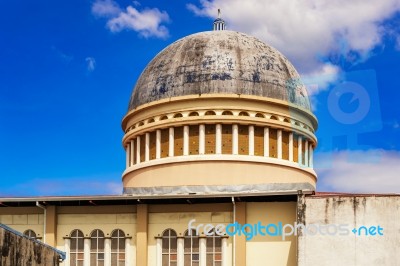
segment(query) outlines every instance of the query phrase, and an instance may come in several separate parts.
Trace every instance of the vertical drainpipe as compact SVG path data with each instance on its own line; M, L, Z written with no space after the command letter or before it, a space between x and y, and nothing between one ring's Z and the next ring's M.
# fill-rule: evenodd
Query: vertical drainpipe
M236 246L236 234L234 234L233 237L233 266L236 266L236 254L235 250ZM237 222L236 221L236 208L235 201L234 197L230 198L232 199L233 209L233 223Z
M37 200L36 202L36 206L44 210L43 227L43 243L46 243L46 208L43 204L42 206Z

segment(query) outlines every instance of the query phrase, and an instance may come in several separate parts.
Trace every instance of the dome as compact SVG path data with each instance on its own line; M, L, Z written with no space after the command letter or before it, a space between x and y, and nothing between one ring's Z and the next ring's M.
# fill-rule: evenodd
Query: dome
M317 143L315 132L318 124L316 117L312 114L306 90L293 66L280 52L255 38L238 32L224 30L226 24L218 18L213 25L214 31L194 34L174 42L158 54L147 66L139 78L130 99L129 110L121 122L124 135L122 142L126 153L126 168L122 175L124 194L191 196L239 195L243 193L262 194L296 194L300 191L315 191L317 177L313 167L313 153Z
M181 96L209 94L231 94L260 96L285 101L310 111L310 105L305 86L301 83L299 75L293 66L279 51L256 38L239 32L223 30L197 33L183 38L170 45L158 54L147 66L139 78L133 91L129 105L129 111L149 102Z

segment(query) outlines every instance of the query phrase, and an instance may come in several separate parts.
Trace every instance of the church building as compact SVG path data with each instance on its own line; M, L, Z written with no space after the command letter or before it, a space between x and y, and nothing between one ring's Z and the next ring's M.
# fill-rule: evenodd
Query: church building
M214 21L213 30L189 35L169 45L151 60L138 79L132 93L126 114L122 121L124 136L122 141L126 154L126 170L122 173L123 191L122 195L8 198L0 198L0 222L66 253L65 266L227 266L364 265L400 265L400 212L399 195L360 195L316 193L317 176L313 168L313 154L317 144L316 132L318 125L317 119L312 112L306 89L293 65L279 51L256 38L239 32L226 30L224 21L219 18ZM369 256L360 250L372 248L376 249Z

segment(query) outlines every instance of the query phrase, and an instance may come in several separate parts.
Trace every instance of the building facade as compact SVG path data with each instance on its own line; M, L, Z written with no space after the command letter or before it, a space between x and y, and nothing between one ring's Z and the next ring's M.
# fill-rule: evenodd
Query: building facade
M193 34L175 42L159 53L146 67L137 82L130 99L128 111L122 122L124 134L122 143L126 153L126 168L122 175L123 194L115 196L96 196L17 198L1 198L0 222L66 252L67 257L63 265L101 265L176 266L197 265L201 266L306 265L336 265L333 258L324 264L318 263L325 255L314 258L310 255L324 238L309 239L301 229L290 235L284 225L292 225L321 217L319 207L314 208L317 176L313 169L313 153L316 146L317 119L311 111L306 89L292 64L277 50L255 38L242 33L225 30L223 19L219 18L214 22L214 31ZM331 240L332 245L340 245L337 241ZM347 265L362 265L354 262ZM397 229L397 225L386 226ZM333 198L339 195L324 196Z

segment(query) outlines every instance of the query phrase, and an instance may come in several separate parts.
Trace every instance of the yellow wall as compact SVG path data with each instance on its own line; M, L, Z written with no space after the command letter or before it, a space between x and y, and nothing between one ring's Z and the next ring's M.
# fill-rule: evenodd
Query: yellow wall
M43 210L36 207L24 207L20 208L14 207L9 207L5 208L0 208L0 223L4 224L22 233L29 229L33 230L37 235L37 237L42 238L43 236Z
M182 212L160 213L149 213L149 235L148 244L148 266L156 266L156 236L161 236L164 230L170 228L176 231L178 236L183 236L185 231L188 229L188 224L191 219L196 219L196 222L192 225L205 224L215 224L213 225L222 224L228 225L227 224L232 222L232 212L220 212L218 211L214 212ZM231 251L232 245L232 240L230 237L228 240L228 261L227 265L232 265L232 255ZM211 210L213 208L209 205Z
M316 183L315 173L312 169L306 168L300 168L297 163L257 156L248 157L239 155L235 156L231 155L215 155L213 159L204 157L192 161L188 161L192 156L169 158L160 159L158 164L155 160L142 164L142 166L149 166L124 173L124 187L140 187L196 185L200 186L207 185L232 185L255 184L292 183L308 183L315 187Z
M77 229L81 230L85 237L90 235L93 230L98 229L102 230L106 237L110 237L113 230L120 229L129 237L131 237L131 250L132 258L135 258L136 234L136 210L135 206L89 206L81 207L77 206L75 207L58 207L57 222L57 244L56 248L60 250L65 250L64 246L65 242L64 237L69 237L72 230Z
M136 242L137 234L137 206L91 206L77 207L57 207L56 249L64 250L64 238L69 236L72 230L79 229L87 236L95 229L102 230L109 237L114 229L122 229L127 236L131 237L131 258L136 259L136 250L139 243ZM214 225L221 224L228 224L234 222L232 203L214 204L168 204L148 205L147 248L147 265L156 266L156 237L162 235L163 231L170 228L176 231L179 237L188 229L189 220L196 219L195 226L201 223L205 224L209 223ZM257 236L250 240L245 240L243 236L236 236L236 244L241 247L236 253L238 266L249 266L272 265L293 266L297 265L296 257L297 247L296 237L292 236L283 241L281 237ZM254 224L260 221L263 225L278 222L293 224L296 219L296 202L236 202L236 220L242 223ZM43 214L37 213L42 210L24 208L3 208L7 211L0 212L0 222L4 223L21 232L31 228L42 237L43 231ZM233 238L231 235L228 239L227 265L233 265ZM265 261L269 264L259 264Z
M246 254L247 252L246 266L259 266L263 265L284 266L293 266L297 265L296 257L297 249L297 241L295 236L288 237L284 242L280 236L270 237L272 236L255 236L254 238L246 243ZM282 222L284 224L288 223L293 225L296 220L296 202L267 202L265 203L247 203L246 212L247 212L246 223L253 224L257 223L259 220L263 225L265 224ZM265 264L260 264L260 262L265 262Z

